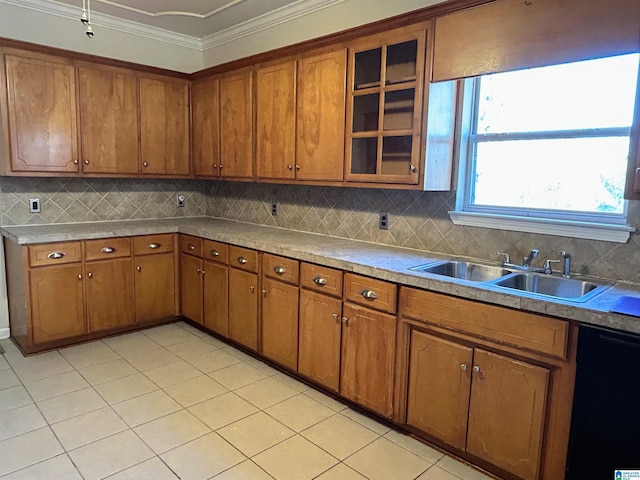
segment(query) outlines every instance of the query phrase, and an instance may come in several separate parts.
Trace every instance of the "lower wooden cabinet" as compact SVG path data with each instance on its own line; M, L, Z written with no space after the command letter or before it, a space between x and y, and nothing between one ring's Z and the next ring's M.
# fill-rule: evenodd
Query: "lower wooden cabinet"
M261 336L262 340L261 351L263 355L292 370L296 370L298 365L298 286L288 284L269 278L264 278L262 286L262 311Z
M245 271L234 268L229 268L229 338L255 351L258 349L258 274Z
M203 294L204 312L203 323L204 327L224 337L229 337L229 288L228 273L229 269L227 265L205 261L204 266L205 273L204 278Z
M136 270L135 275L136 323L145 323L173 316L176 314L175 301L175 262L173 253L160 254L140 256L135 259Z
M180 286L181 308L181 314L187 318L199 324L203 324L203 274L204 268L202 259L183 253L180 256Z
M133 325L135 322L134 284L132 258L128 258L86 263L85 268L86 299L88 326L89 332L94 332Z

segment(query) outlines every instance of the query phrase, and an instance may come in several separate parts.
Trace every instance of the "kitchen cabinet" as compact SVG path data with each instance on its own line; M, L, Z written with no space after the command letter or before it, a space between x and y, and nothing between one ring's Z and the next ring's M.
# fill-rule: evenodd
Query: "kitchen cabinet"
M346 49L342 48L332 52L311 55L303 57L298 61L297 80L295 175L297 180L320 181L343 181L344 171L345 100L346 96Z
M81 161L81 171L86 174L137 175L139 170L137 73L133 71L87 64L82 64L78 69Z
M253 116L252 71L250 69L230 72L220 77L219 83L220 93L220 157L219 170L222 177L242 179L250 179L254 176L253 161Z
M259 278L258 273L259 268L258 257L258 252L248 249L234 246L230 246L229 255L229 338L255 351L258 351L258 314L259 310L258 283Z
M298 313L299 298L298 275L299 265L298 261L264 253L262 259L262 272L261 339L261 354L290 369L296 371L298 364Z
M192 126L193 174L200 177L220 177L220 82L218 78L210 78L199 81L194 81L191 88L192 114Z
M224 337L229 337L229 279L228 281L229 269L228 265L229 259L229 246L223 243L206 240L204 242L204 283L203 288L204 304L203 323L206 328Z
M190 158L189 154L190 136L190 128L189 81L177 78L145 75L139 78L140 115L140 143L142 167L141 171L143 175L187 176L190 172Z
M199 238L186 235L179 235L180 259L180 280L181 314L187 318L199 324L203 324L203 296L204 268L202 256L203 241Z
M296 174L294 167L296 160L295 156L296 92L296 61L288 61L283 63L259 67L256 73L256 153L257 179L294 179Z

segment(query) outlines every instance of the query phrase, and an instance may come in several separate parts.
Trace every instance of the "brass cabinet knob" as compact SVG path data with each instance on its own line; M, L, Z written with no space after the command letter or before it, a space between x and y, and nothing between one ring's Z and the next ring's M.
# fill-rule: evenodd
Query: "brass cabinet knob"
M346 326L348 326L348 317L342 317L342 323Z
M196 247L192 244L188 244L187 248L190 250L195 250Z
M77 278L79 279L77 280L82 280L83 277L82 274L78 274Z
M77 165L79 164L79 160L78 159L74 159L73 162L76 166Z
M287 168L287 169L291 171L293 168L293 166L292 165L288 165Z
M238 257L237 261L238 261L239 264L243 265L248 263L247 259L243 257Z
M276 266L275 268L274 266L274 272L279 275L282 275L286 273L286 269L285 268L280 266Z
M320 276L318 276L313 279L313 281L314 283L319 286L323 286L327 285L327 280L324 278Z
M93 273L91 272L90 271L87 275L89 279L92 279L93 277Z
M88 159L85 159L84 162L85 165L89 165L89 163L90 163Z
M217 250L213 249L212 248L211 253L210 251L211 256L215 257L219 256L219 252Z
M143 162L143 166L146 167L150 166L149 165L148 162Z
M468 368L469 367L465 364L461 364L460 367L461 371L466 372Z
M138 266L137 268L136 266L136 270L139 272L143 271L142 270L142 267Z

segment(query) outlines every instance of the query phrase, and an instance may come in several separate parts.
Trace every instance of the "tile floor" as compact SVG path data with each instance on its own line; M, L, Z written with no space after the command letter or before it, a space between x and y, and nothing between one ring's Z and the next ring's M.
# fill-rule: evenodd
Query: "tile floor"
M0 356L0 477L4 480L74 480L79 479L148 480L234 480L292 479L347 480L365 479L378 480L488 480L486 476L414 440L372 420L243 353L183 323L177 323L24 358L9 340L0 340L6 353Z

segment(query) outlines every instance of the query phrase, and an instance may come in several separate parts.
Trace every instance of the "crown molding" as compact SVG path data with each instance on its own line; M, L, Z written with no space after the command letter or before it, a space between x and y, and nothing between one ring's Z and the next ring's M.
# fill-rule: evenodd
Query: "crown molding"
M191 17L199 19L205 19L230 8L246 0L231 0L219 7L204 14L200 14L186 11L168 11L152 12L132 7L110 0L94 0L100 3L124 10L133 12L150 17L171 16L182 16Z

